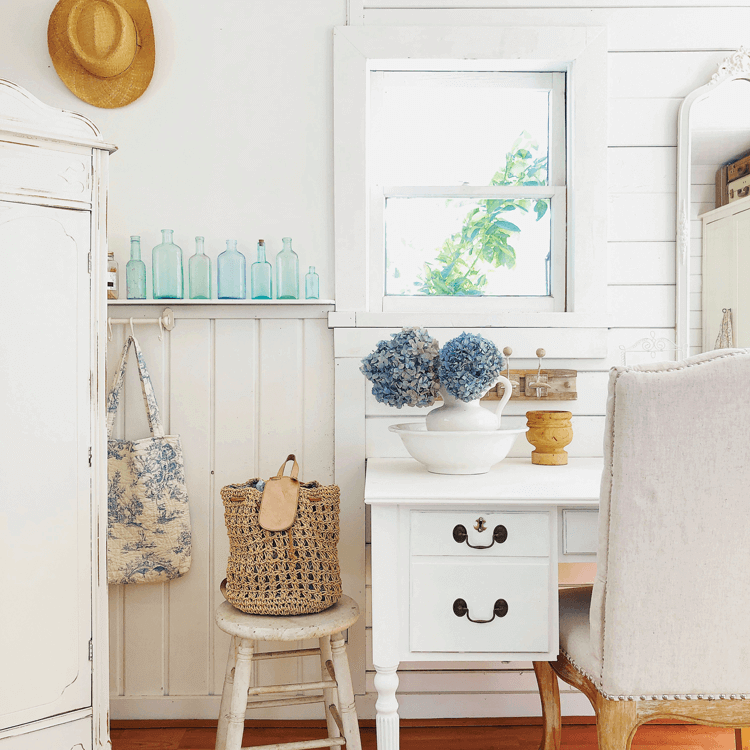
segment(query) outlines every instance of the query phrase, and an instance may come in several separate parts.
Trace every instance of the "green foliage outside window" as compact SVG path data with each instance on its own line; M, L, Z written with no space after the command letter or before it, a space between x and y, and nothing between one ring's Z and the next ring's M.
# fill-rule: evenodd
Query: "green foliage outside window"
M516 252L511 243L514 235L520 233L520 228L509 219L514 211L535 212L537 221L543 217L549 208L549 199L486 199L478 201L479 205L471 210L465 218L461 229L446 240L436 255L435 261L425 263L423 274L416 283L416 294L428 295L474 296L482 294L487 282L487 271L503 266L513 268L516 261ZM524 131L515 142L507 154L504 168L496 172L490 184L494 186L541 186L547 184L547 156L534 157L539 145Z

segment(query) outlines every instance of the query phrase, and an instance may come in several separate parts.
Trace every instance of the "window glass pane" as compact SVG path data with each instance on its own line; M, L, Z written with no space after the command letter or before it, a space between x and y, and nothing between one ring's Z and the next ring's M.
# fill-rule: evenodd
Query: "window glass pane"
M382 72L380 82L373 85L381 91L373 96L373 134L375 182L382 185L415 185L432 186L518 184L519 172L504 175L507 155L524 147L540 169L520 181L526 184L547 184L546 162L549 149L550 93L553 79L550 73L444 72Z
M547 296L551 294L550 263L551 235L551 199L496 199L425 197L391 197L386 200L385 218L386 270L386 295L446 295Z

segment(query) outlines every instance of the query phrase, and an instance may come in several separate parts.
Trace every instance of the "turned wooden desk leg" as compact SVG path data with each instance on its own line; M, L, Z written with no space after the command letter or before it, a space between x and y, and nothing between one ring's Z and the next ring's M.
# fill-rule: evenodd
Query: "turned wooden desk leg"
M735 728L735 736L736 750L750 750L750 728Z
M396 696L399 680L397 673L398 665L390 666L380 666L375 664L376 673L374 684L378 694L376 705L376 723L377 745L378 750L399 750L399 726L398 703Z
M547 660L533 663L541 700L543 717L543 737L540 750L560 750L561 740L561 718L559 688L557 676Z

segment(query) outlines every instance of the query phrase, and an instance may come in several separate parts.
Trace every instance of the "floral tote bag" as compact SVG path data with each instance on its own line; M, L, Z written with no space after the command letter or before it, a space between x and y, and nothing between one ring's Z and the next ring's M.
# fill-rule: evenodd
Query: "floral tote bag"
M163 582L180 576L189 570L191 562L191 532L182 449L179 436L165 435L151 380L137 340L131 336L125 344L107 404L108 448L108 535L107 552L108 580L110 584ZM151 436L135 441L112 438L113 427L123 388L126 363L131 344L135 350L144 400Z

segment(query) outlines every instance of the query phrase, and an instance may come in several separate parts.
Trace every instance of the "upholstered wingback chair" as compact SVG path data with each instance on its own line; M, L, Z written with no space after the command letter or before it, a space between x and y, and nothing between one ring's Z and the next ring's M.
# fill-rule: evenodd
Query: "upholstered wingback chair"
M596 710L599 750L627 750L638 726L651 719L673 717L699 723L738 727L750 727L750 350L718 350L682 361L612 370L610 375L599 518L597 573L594 586L560 591L560 655L556 663L535 662L545 718L545 750L558 750L560 743L560 708L556 674L585 693Z

